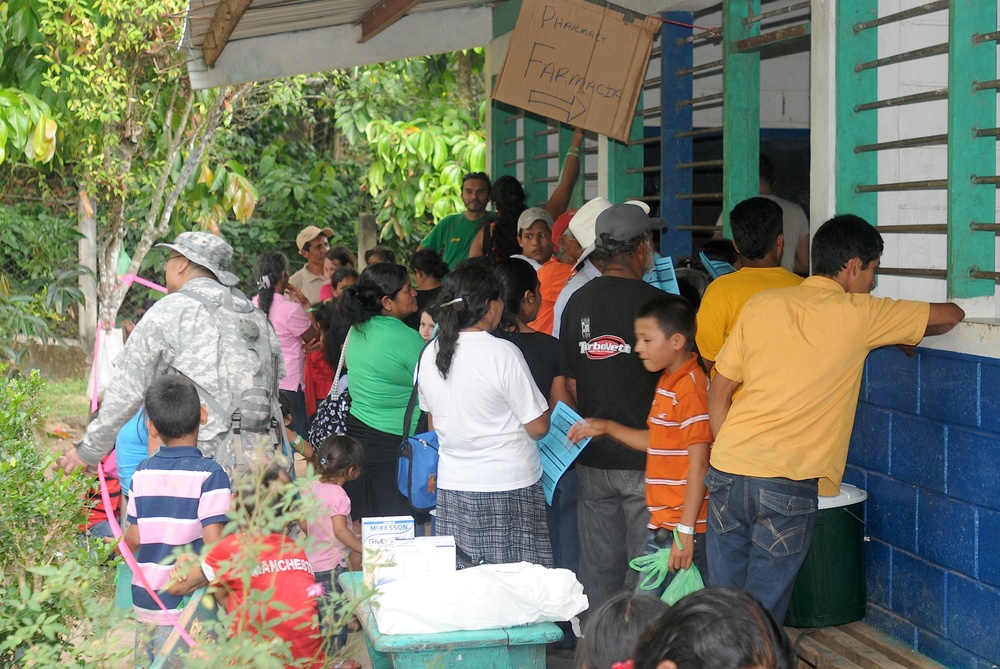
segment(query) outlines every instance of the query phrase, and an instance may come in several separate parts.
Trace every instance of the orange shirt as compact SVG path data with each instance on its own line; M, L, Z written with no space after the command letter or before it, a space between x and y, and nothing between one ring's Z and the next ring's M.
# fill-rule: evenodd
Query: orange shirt
M707 408L708 379L697 362L697 355L692 353L690 359L677 372L664 371L658 383L647 422L649 429L649 446L646 465L646 499L651 515L648 527L653 530L661 527L672 528L680 521L684 504L689 463L688 449L691 445L703 443L712 444L713 438ZM696 532L706 532L707 493L697 516Z
M540 295L542 303L535 320L528 324L533 330L551 335L554 327L554 307L560 293L573 273L573 266L557 261L553 256L536 272L540 283Z

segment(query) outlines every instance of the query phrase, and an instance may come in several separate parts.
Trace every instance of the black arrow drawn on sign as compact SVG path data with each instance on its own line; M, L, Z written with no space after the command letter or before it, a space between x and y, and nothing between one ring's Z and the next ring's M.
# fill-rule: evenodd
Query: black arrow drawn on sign
M566 100L557 96L545 92L534 90L529 91L529 92L528 102L535 104L552 107L561 111L567 115L566 121L568 124L587 111L587 109L575 94L571 100Z

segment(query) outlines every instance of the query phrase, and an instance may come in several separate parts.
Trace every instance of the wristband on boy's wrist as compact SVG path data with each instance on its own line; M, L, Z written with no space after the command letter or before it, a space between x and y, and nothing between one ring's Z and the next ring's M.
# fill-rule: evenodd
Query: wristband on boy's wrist
M675 527L680 534L689 535L695 535L695 528L693 527L684 525L680 523L676 523Z

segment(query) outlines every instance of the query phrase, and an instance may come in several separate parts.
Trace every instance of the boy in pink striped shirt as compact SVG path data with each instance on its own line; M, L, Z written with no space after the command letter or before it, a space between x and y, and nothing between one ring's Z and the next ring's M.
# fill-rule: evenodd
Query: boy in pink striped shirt
M134 554L147 583L156 593L170 614L161 609L137 576L132 585L133 606L138 620L145 624L136 637L136 666L148 666L155 658L171 630L169 614L176 618L181 609L181 597L172 595L166 589L172 564L180 552L200 552L204 544L212 544L220 539L230 504L230 481L222 467L212 460L204 457L196 446L199 427L207 421L207 410L201 403L193 382L180 375L167 375L156 378L145 391L144 401L150 438L159 437L164 443L158 451L138 465L132 479L127 510L129 526L123 538Z

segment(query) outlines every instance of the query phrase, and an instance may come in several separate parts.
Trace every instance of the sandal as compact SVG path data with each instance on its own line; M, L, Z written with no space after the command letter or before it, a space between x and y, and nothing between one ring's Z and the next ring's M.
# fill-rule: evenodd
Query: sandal
M332 669L363 669L363 665L360 663L352 659L347 659L336 663L332 664Z

